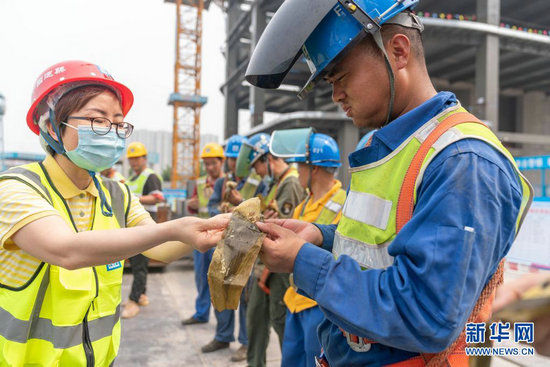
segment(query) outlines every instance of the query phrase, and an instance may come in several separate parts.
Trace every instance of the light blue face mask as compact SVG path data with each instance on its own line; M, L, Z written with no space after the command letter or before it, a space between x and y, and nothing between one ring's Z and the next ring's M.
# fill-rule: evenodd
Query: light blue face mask
M106 135L99 135L92 130L91 126L81 125L77 128L64 122L63 124L78 131L78 144L77 148L71 151L66 151L67 157L75 164L79 167L89 171L98 172L111 167L118 161L125 151L126 140L119 137L113 128ZM106 130L108 128L95 128L96 131Z

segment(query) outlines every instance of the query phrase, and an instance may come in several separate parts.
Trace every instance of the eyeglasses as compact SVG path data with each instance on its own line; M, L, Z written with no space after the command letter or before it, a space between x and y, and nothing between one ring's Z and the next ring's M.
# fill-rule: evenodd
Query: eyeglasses
M68 119L85 120L89 120L92 130L95 133L99 135L106 135L111 129L114 124L115 126L116 132L119 137L123 139L127 138L132 134L134 127L133 125L127 122L120 122L114 123L107 118L101 117L85 117L69 116Z

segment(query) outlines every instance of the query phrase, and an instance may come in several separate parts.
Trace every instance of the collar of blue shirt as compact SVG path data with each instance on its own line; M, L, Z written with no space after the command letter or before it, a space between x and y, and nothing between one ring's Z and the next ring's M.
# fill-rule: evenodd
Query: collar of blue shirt
M399 117L386 126L377 131L372 137L372 141L370 146L356 151L349 156L349 162L351 167L356 167L368 164L379 160L383 158L394 150L413 133L424 124L444 110L457 103L457 98L452 92L440 92L435 96L414 109Z

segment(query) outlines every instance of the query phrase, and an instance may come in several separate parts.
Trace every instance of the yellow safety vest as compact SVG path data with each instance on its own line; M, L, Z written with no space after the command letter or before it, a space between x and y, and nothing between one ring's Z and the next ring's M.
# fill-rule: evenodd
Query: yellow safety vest
M279 187L283 184L286 179L290 177L294 177L298 178L298 173L297 169L293 166L290 166L277 183L273 185L268 193L268 195L263 199L263 203L267 206L274 200L275 200L278 192Z
M212 189L209 193L206 192L207 182L207 176L202 176L196 182L197 186L198 206L199 204L198 211L198 217L203 218L209 218L210 216L208 210L208 203L213 191Z
M323 225L331 224L335 221L342 209L346 198L346 193L343 189L339 188L333 194L326 202L315 219L311 217L315 214L312 213L308 216L302 216L301 213L302 209L307 207L309 197L296 207L293 218ZM313 300L307 297L298 294L294 286L291 281L291 286L286 291L283 299L290 312L297 313L316 306L318 304ZM337 186L341 187L340 181Z
M421 127L388 156L376 162L350 169L351 175L351 185L335 235L333 250L335 258L345 255L351 256L363 269L385 269L393 264L393 257L389 255L388 248L400 228L397 208L403 188L410 184L414 190L411 194L416 203L416 190L421 183L424 171L437 154L451 144L463 139L478 139L484 141L509 159L515 170L523 188L523 197L516 225L516 234L532 201L532 188L528 181L523 177L511 155L489 128L477 122L462 122L449 129L433 143L421 165L416 181L411 183L405 182L405 177L413 159L423 143L439 124L455 114L467 112L458 104L444 111ZM359 347L348 339L348 343L352 349L358 352L366 351L370 348L369 344Z
M120 310L123 261L112 264L71 270L43 262L23 286L15 288L0 284L0 366L109 366L117 355L120 343ZM67 204L61 196L41 163L34 163L13 168L0 174L0 180L14 179L27 184L53 206L71 227L77 230ZM130 206L130 191L123 183L98 178L107 200L112 206L114 214L111 218L103 215L100 200L95 201L92 230L102 230L122 228L126 227L126 215Z
M143 195L143 192L145 184L150 175L156 175L162 183L162 178L151 169L150 168L146 168L138 175L132 178L126 183L132 192L137 195ZM157 208L156 204L152 205L142 205L146 210L150 212L156 212Z

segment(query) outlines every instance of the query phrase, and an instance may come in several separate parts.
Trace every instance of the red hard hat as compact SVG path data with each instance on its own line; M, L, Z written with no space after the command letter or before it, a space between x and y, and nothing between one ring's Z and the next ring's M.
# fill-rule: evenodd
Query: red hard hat
M39 134L39 128L37 120L39 116L35 116L38 107L48 94L58 87L76 82L90 82L90 84L103 84L108 86L115 90L121 99L122 110L124 116L128 113L133 103L133 94L127 87L120 83L116 82L110 74L97 65L83 61L64 61L48 68L37 78L32 95L32 103L27 114L27 123L29 127L35 134Z

